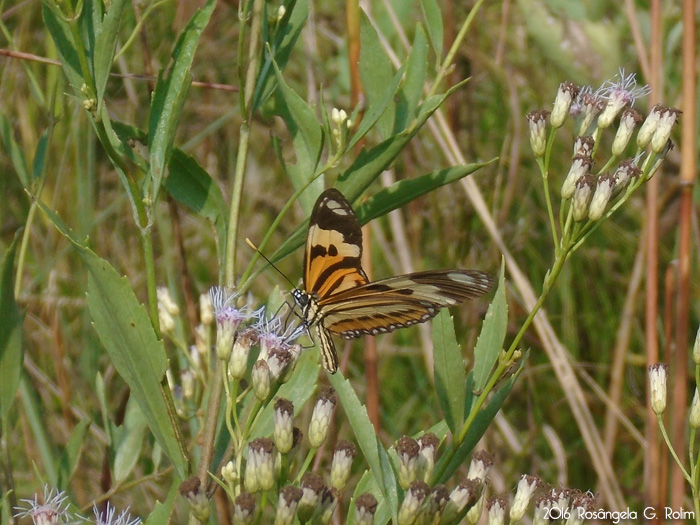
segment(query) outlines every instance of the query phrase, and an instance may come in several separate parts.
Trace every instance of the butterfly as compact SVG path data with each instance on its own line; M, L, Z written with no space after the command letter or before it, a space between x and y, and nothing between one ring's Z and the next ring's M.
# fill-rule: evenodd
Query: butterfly
M337 334L346 339L391 332L397 329L425 322L436 316L440 309L480 296L491 289L494 280L485 272L470 270L439 270L418 272L370 282L361 266L362 244L361 226L352 207L340 191L332 188L324 191L317 200L311 215L305 250L303 276L303 289L293 289L292 295L307 329L315 326L324 368L332 374L338 370L338 359L331 333Z

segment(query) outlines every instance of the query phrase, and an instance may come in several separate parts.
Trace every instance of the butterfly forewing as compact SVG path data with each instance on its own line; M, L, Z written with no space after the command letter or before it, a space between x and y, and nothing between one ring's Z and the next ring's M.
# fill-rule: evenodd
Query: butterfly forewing
M304 287L307 292L322 298L367 283L368 279L361 267L362 241L361 229L354 212L348 202L340 192L334 189L329 189L322 194L317 201L312 212L306 246L304 273Z
M350 204L338 190L330 189L322 193L315 205L311 216L304 261L304 291L294 290L294 296L301 309L307 326L315 324L324 368L333 374L337 370L338 362L331 331L349 339L364 334L384 333L429 320L437 314L440 308L451 306L486 293L494 283L488 275L480 271L457 270L426 271L369 282L361 266L362 236L360 224Z

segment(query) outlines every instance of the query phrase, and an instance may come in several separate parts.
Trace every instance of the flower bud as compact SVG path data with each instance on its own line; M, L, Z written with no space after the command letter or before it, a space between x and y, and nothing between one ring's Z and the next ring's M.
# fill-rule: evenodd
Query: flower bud
M417 478L427 482L431 479L435 463L437 448L439 445L439 441L437 437L434 433L430 432L419 437L417 441L420 448L416 466L416 472Z
M273 440L278 451L282 454L286 454L291 450L293 443L293 425L294 407L292 402L286 399L280 398L274 403L274 421Z
M641 170L636 166L633 159L629 159L620 163L613 176L615 180L615 187L623 188L633 179L637 177L641 174Z
M416 466L420 448L416 440L407 436L403 436L395 443L395 448L398 459L398 478L400 486L406 491L412 482L416 480Z
M593 162L592 158L587 156L577 156L573 158L572 164L566 177L561 189L561 195L563 199L570 199L574 194L577 182L585 175L589 173Z
M356 510L355 517L355 523L358 525L374 525L374 516L376 512L378 504L376 499L371 493L364 493L356 498L355 503Z
M562 126L569 112L570 107L573 101L578 95L579 89L575 84L569 81L567 81L560 84L550 117L550 123L554 129Z
M245 376L248 365L248 358L250 349L255 342L255 332L251 329L247 329L237 333L228 364L228 372L231 378L239 380Z
M572 202L573 218L577 221L582 221L587 217L589 204L592 196L595 180L592 176L587 174L577 180Z
M398 516L398 522L400 525L407 524L413 524L417 517L420 509L427 496L430 492L430 488L425 482L419 481L414 481L407 490L403 501L399 509Z
M700 396L696 387L690 410L689 423L691 428L696 429L700 427Z
M200 318L202 325L206 326L210 326L214 321L214 314L213 307L210 295L207 293L202 293L199 298L200 312Z
M255 516L255 498L249 493L243 492L237 496L234 503L234 523L245 525L249 525L253 523Z
M649 367L649 375L651 398L651 405L653 410L657 415L661 415L664 411L666 406L667 384L668 365L664 363L657 363Z
M670 139L673 126L677 121L680 110L673 108L665 108L663 112L661 113L658 125L651 140L651 147L653 152L658 153L662 151L666 146L666 144Z
M528 113L525 117L528 119L530 134L530 141L531 147L534 153L535 157L541 157L544 155L546 147L546 120L550 113L548 110L535 110Z
M322 444L326 437L327 433L336 404L336 398L335 391L330 387L323 387L320 391L316 404L314 408L309 426L309 441L312 447L317 448Z
M488 473L494 462L492 454L484 450L482 450L473 454L467 475L467 479L476 480L483 483L485 480Z
M509 515L511 522L515 522L522 519L527 509L529 502L537 488L542 485L541 479L535 476L527 475L523 475L520 480L517 487L516 493Z
M319 504L321 496L325 488L321 477L316 474L307 472L302 478L300 483L302 491L302 496L299 502L297 510L297 516L302 523L308 521L311 517Z
M506 500L501 496L493 496L487 503L487 525L501 525L505 523L505 518Z
M203 523L207 522L210 514L209 503L205 492L201 485L200 479L196 477L191 477L180 484L179 491L182 497L187 501L194 516Z
M694 342L693 351L693 360L695 364L700 364L700 327L699 327L697 332L696 333L696 337Z
M613 191L615 182L614 177L608 175L605 175L598 177L597 182L590 206L588 214L589 219L593 221L599 220L603 216Z
M276 382L282 376L292 359L291 353L283 347L279 347L270 350L267 361L270 371L271 380Z
M628 108L623 111L620 121L620 124L617 130L612 146L612 154L618 156L623 153L629 142L635 128L642 120L641 114L632 108Z
M318 524L322 524L324 525L330 523L336 508L337 508L340 496L340 493L337 489L324 487L324 490L321 496L319 504L319 509L313 520L314 525Z
M652 109L640 128L637 135L636 143L639 148L645 148L651 141L659 125L662 113L666 110L666 107L660 104L656 104Z
M298 504L302 496L303 490L294 486L286 486L280 490L280 494L278 500L278 504L275 521L275 525L293 525Z
M349 441L341 440L336 444L331 465L330 483L332 487L340 490L344 489L348 481L351 471L351 465L357 451L355 445Z
M262 360L257 360L253 367L252 376L252 381L253 389L257 398L261 401L266 400L270 392L270 373L268 364Z
M469 507L475 503L479 495L482 483L477 480L468 479L453 489L446 504L443 514L443 522L450 523L455 521Z
M221 468L221 474L222 478L227 484L231 485L235 484L238 480L238 475L236 471L236 467L233 461L229 461Z

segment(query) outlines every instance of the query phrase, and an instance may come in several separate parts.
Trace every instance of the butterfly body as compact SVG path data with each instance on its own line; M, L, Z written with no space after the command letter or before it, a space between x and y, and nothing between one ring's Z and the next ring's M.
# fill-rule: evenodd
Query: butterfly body
M351 205L337 189L328 189L319 196L311 215L304 260L304 290L296 289L291 293L307 327L314 327L319 341L324 369L335 374L339 365L331 332L349 340L364 335L376 335L427 321L436 316L440 308L451 306L486 293L492 286L492 279L484 272L469 270L443 270L418 272L370 282L361 266L362 242L361 226Z

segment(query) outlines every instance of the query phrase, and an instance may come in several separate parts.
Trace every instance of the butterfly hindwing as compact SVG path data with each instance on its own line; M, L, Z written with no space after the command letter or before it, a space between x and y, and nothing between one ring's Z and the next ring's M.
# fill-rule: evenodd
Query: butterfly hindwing
M448 307L483 294L489 290L492 284L491 278L482 272L462 270L439 270L414 273L373 282L330 297L318 304L324 313L323 322L327 329L346 338L358 337L363 334L371 334L386 333L401 328L424 322L434 317L442 307Z
M338 190L328 189L320 195L311 214L304 260L304 290L293 290L293 297L301 309L306 326L315 325L324 368L332 374L338 369L338 360L331 332L350 339L365 334L384 333L426 321L436 316L440 308L451 306L486 293L494 282L483 272L467 270L444 270L420 272L369 282L361 266L362 236L360 224L350 204Z

